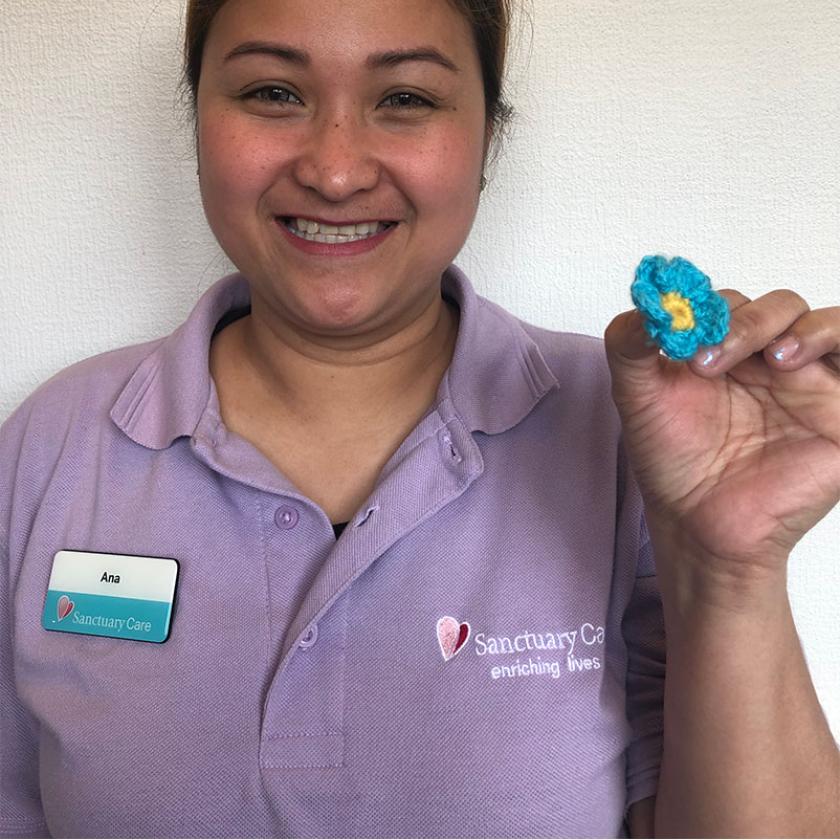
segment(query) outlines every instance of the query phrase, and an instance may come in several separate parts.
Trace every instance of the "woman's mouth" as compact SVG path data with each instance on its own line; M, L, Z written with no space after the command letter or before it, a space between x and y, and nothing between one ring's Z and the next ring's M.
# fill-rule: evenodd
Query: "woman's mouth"
M296 237L309 242L330 245L338 245L354 243L375 237L394 226L395 222L380 222L374 221L343 225L334 225L301 218L284 217L281 220L286 229Z

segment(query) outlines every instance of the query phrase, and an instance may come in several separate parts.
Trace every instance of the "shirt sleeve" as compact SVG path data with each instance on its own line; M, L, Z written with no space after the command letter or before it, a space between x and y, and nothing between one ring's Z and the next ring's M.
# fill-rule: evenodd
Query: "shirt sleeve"
M12 653L11 614L12 594L9 587L9 552L0 543L0 562L2 566L2 578L0 582L0 837L49 837L41 806L38 777L37 727L16 696Z
M632 595L623 619L622 628L627 650L626 707L627 718L632 730L632 739L627 751L626 778L627 791L626 809L636 802L655 795L657 790L663 744L663 721L665 670L665 631L661 600L656 577L652 546L643 521L637 575Z
M17 696L14 661L14 611L16 576L12 571L9 538L15 466L19 453L19 435L11 433L12 419L0 426L0 837L49 837L40 797L38 751L39 728L37 723Z

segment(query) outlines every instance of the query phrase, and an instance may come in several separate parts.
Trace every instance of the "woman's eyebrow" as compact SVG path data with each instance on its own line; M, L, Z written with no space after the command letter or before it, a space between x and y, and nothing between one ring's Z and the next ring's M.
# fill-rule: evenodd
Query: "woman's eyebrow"
M309 54L302 50L284 44L259 41L249 41L241 44L232 49L224 58L225 62L240 56L255 55L269 55L285 61L307 67L311 62Z
M458 66L437 48L423 47L391 50L370 55L365 64L371 69L389 69L408 62L428 62L436 64L454 73L460 72ZM311 57L306 51L281 43L258 41L249 41L238 45L228 52L224 59L225 62L241 56L254 55L267 55L304 67L311 65Z
M435 63L457 74L460 70L454 62L434 47L421 47L409 49L394 50L373 54L366 61L369 68L374 69L391 68L407 62L428 62Z

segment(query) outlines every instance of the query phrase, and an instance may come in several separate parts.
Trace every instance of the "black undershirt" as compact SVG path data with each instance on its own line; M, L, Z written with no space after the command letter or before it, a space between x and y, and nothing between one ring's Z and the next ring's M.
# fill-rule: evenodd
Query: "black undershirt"
M251 314L251 309L250 304L242 308L230 310L218 321L214 329L213 336L214 337L225 328L236 321Z
M346 523L341 523L333 524L333 528L335 533L336 539L338 539L348 523L344 522Z

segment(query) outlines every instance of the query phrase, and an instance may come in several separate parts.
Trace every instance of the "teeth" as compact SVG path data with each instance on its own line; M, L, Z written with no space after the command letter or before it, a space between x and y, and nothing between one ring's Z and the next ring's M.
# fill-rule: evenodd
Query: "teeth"
M366 238L379 233L388 227L386 223L369 222L353 225L333 226L301 218L288 221L287 227L293 233L307 240L329 244L341 244Z

